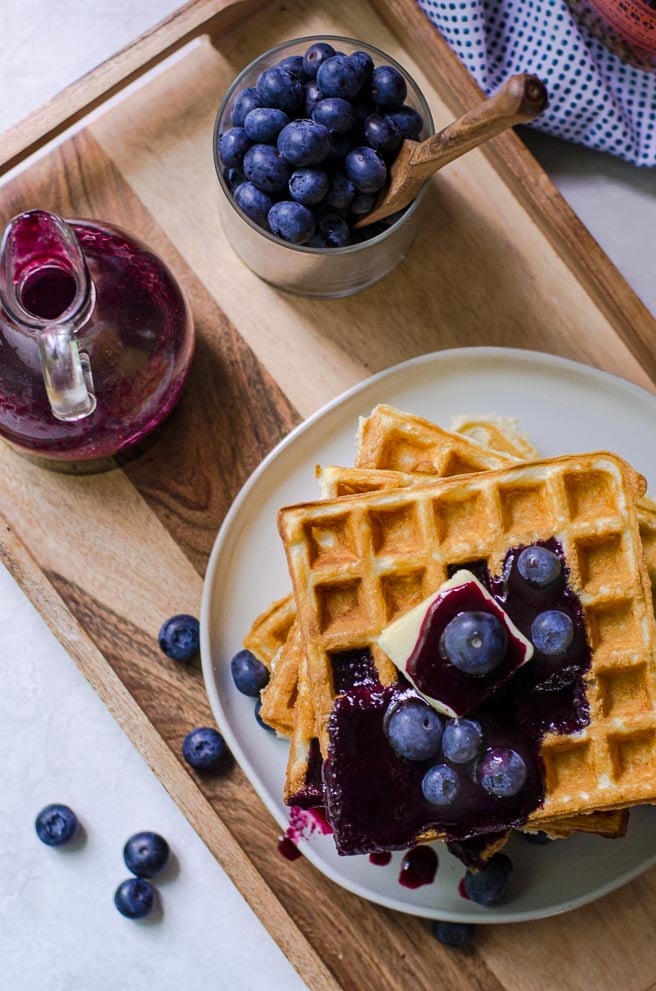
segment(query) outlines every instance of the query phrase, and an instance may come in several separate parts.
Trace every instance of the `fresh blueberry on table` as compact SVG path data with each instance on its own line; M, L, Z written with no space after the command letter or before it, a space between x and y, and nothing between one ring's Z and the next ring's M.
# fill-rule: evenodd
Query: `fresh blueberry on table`
M77 829L78 821L74 812L66 805L55 803L47 806L40 811L35 820L35 827L38 838L46 845L55 847L64 845L74 838Z
M387 168L379 154L373 149L367 146L363 146L351 150L347 155L345 161L345 168L348 178L352 181L359 191L367 193L373 193L378 191L384 186L387 179Z
M254 710L254 714L257 722L262 728L271 733L275 735L275 730L265 722L260 715L260 711L262 707L262 703L259 699L255 705Z
M372 114L364 122L364 138L371 147L379 151L390 152L396 150L400 145L403 139L399 129L390 116L378 114Z
M393 110L401 107L404 103L407 93L407 84L402 74L392 66L383 65L377 67L373 70L371 82L371 93L378 106L386 110Z
M508 641L507 632L502 622L492 613L477 611L467 611L457 615L446 625L441 640L441 647L448 660L459 670L474 677L482 677L494 670L504 658Z
M354 184L341 172L333 172L324 206L335 211L347 210L355 197L356 191Z
M191 767L204 770L214 769L221 764L227 751L224 739L220 733L211 727L198 727L189 732L184 739L182 749L184 758Z
M317 218L317 225L322 247L336 248L346 246L350 243L351 237L349 226L345 220L338 213L326 211L319 214Z
M314 216L308 208L299 202L290 200L278 202L274 204L268 214L268 223L272 232L286 242L297 244L306 244L311 238L315 231L315 221Z
M289 118L282 110L266 107L255 108L247 114L244 123L244 131L251 142L268 144L275 143L280 132L289 122Z
M170 850L167 841L159 834L149 831L142 831L131 836L126 843L123 850L124 861L128 869L137 876L143 878L152 878L163 870L169 860Z
M376 200L376 195L367 193L358 193L354 198L351 204L351 212L358 217L366 215L372 210Z
M235 201L248 217L260 226L267 229L268 225L267 216L273 204L273 199L266 193L261 190L252 182L244 182L235 189L234 196Z
M288 186L290 195L292 199L306 206L316 205L324 199L328 192L330 183L327 173L322 169L315 167L307 167L295 170L291 175Z
M294 118L302 108L305 99L305 95L302 83L283 68L275 67L263 70L259 75L256 88L262 106L275 108L284 111L290 119Z
M245 130L243 127L232 127L221 134L219 138L219 153L221 161L226 167L240 168L242 164L244 156L250 147L251 143Z
M139 877L133 877L121 883L116 890L114 897L114 903L119 912L128 919L142 919L150 913L155 903L155 888L146 880Z
M367 85L370 83L374 67L373 60L369 54L363 51L355 51L350 56L351 60L359 64L363 73L363 84Z
M386 716L385 726L388 739L395 752L406 759L419 761L431 758L438 752L442 738L442 722L439 715L429 706L419 698L398 702Z
M508 891L512 876L513 866L509 857L502 853L496 853L490 859L480 870L473 872L468 870L465 876L463 886L466 894L474 903L489 907L497 903Z
M531 627L531 639L536 649L547 656L560 656L564 655L572 642L574 635L574 628L572 620L567 614L558 610L549 610L537 615Z
M232 113L232 125L238 127L243 127L246 115L253 109L262 105L260 97L255 87L248 87L241 91L235 102Z
M339 97L333 97L320 100L313 109L311 116L314 121L326 127L331 131L342 134L350 131L356 122L355 112L351 103Z
M324 98L323 94L315 80L311 80L305 84L304 88L305 98L305 115L307 118L311 118L314 110L316 107Z
M483 734L480 724L474 720L468 719L450 720L445 726L442 741L442 747L444 755L447 759L455 763L466 763L476 757L480 751L483 740Z
M330 44L319 42L310 46L305 53L303 60L303 66L306 76L310 79L315 79L319 68L327 59L332 58L335 54L335 50Z
M269 671L255 656L252 652L242 649L234 655L231 661L231 671L234 682L237 688L242 694L256 698L269 681Z
M457 948L465 946L470 942L474 932L474 925L467 923L463 923L434 920L431 924L431 930L434 937L441 943L450 947Z
M304 57L301 55L292 55L286 57L279 62L278 67L286 71L301 82L306 82L307 76L304 67Z
M243 167L248 180L264 192L269 193L282 191L287 185L291 172L289 164L275 147L267 144L255 144L246 153Z
M457 795L459 784L457 771L445 764L438 764L428 769L422 780L422 791L425 799L430 803L437 806L449 805Z
M537 588L544 588L554 583L562 575L562 563L559 557L547 548L539 545L534 545L523 549L520 553L517 560L517 566L520 576L531 585Z
M331 150L331 142L329 129L311 120L300 119L290 123L283 128L278 137L277 146L281 155L293 166L310 166L319 164L324 160Z
M526 781L527 769L524 760L516 751L508 748L492 748L484 754L480 761L477 771L478 779L484 790L491 794L501 798L510 797L518 793Z
M359 62L341 54L337 54L321 63L316 76L317 83L325 97L339 97L352 100L359 92L364 80L364 70Z
M423 120L420 114L415 109L407 105L405 105L396 110L389 111L387 115L396 125L403 137L412 140L418 140L421 134L423 127Z
M197 656L200 646L200 634L199 621L193 616L186 614L178 614L166 620L159 631L158 640L159 647L165 655L174 660L185 663Z

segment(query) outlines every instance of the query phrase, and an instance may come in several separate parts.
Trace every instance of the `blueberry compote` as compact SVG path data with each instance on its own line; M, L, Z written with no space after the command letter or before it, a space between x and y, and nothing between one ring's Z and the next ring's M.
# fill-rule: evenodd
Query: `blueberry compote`
M353 651L335 658L343 694L336 697L329 723L329 755L322 768L327 815L334 829L336 846L341 854L367 853L376 849L405 849L428 830L445 834L449 841L464 841L481 834L500 831L521 824L544 799L544 786L539 744L546 731L567 734L581 730L589 721L583 674L591 663L580 601L567 582L568 571L561 546L554 538L541 544L555 553L564 564L560 576L551 585L537 589L520 577L516 562L522 546L508 550L500 576L490 576L480 562L464 565L476 574L524 635L528 637L535 617L546 610L560 610L571 617L575 635L564 656L546 657L536 650L533 658L467 716L478 721L484 734L480 756L466 764L453 764L441 753L425 762L410 761L398 756L389 744L384 730L384 717L391 704L412 691L404 679L388 686L380 685L368 650ZM492 748L511 749L524 760L527 775L522 786L511 796L501 797L485 792L477 776L479 758ZM450 804L437 807L424 799L421 785L425 772L435 763L450 764L458 776L458 791ZM345 673L349 668L356 674L350 686Z

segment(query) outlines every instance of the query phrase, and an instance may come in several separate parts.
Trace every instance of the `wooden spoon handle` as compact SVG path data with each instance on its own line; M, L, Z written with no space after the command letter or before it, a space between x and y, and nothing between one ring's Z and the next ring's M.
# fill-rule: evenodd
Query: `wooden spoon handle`
M534 119L545 109L548 97L545 86L535 75L518 74L509 78L493 96L477 105L459 119L417 146L411 155L409 164L413 171L425 171L426 178L447 164L510 127Z

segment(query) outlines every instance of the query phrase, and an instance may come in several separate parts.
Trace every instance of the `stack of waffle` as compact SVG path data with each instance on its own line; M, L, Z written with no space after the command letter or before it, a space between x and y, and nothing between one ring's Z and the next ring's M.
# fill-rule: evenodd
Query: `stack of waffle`
M383 828L354 850L342 832L342 812L326 793L334 731L334 714L345 691L338 662L351 659L350 685L369 678L382 691L399 683L401 675L375 641L383 628L437 590L456 567L482 561L490 575L500 575L508 549L555 539L563 549L570 586L580 602L592 662L584 675L586 724L573 733L544 732L540 744L543 793L530 813L486 834L484 827L455 834L456 841L468 841L475 833L477 857L482 860L503 845L511 827L565 837L578 830L617 838L625 832L630 805L656 802L656 675L652 583L656 581L656 508L645 495L646 481L621 459L607 451L545 460L512 421L497 417L458 418L449 430L387 406L378 406L359 426L355 468L318 468L320 500L280 510L279 524L294 590L257 618L243 644L271 669L270 681L262 695L261 717L290 743L284 798L289 805L327 806L340 852L366 852L455 836L431 823L394 838ZM362 752L350 778L357 788L374 769Z

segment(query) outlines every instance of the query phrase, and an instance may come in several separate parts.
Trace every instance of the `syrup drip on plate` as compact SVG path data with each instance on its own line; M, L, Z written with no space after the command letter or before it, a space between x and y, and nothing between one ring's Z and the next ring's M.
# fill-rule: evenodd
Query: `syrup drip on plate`
M407 888L414 889L433 882L438 868L438 858L436 852L429 846L417 846L406 853L402 861L398 880L401 885Z
M293 861L302 855L297 845L301 839L307 839L316 832L322 835L328 835L332 833L332 828L326 819L323 808L317 808L306 810L300 807L294 806L290 809L290 816L288 825L284 834L278 838L277 850L285 859Z

